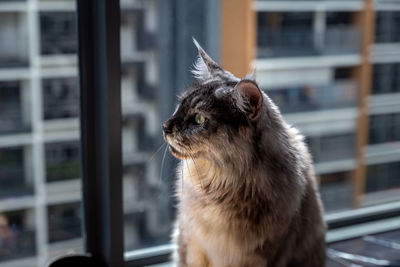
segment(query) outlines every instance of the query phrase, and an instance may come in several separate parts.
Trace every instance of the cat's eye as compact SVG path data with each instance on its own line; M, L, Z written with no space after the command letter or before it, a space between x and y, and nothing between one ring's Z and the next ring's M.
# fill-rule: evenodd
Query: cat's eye
M206 120L204 116L200 114L196 114L195 117L195 121L198 125L202 125L205 121Z

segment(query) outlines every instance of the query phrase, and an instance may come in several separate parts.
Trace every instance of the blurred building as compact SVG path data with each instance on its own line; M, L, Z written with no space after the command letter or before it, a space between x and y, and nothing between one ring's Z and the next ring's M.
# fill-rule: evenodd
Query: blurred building
M400 122L400 98L399 75L400 47L399 33L400 4L393 1L378 0L374 1L360 1L356 0L344 1L329 0L321 1L284 1L261 0L253 2L257 15L257 58L254 63L260 85L280 108L288 122L298 127L305 136L315 162L315 170L321 181L321 195L328 213L341 210L398 200L400 195L400 142L399 132Z

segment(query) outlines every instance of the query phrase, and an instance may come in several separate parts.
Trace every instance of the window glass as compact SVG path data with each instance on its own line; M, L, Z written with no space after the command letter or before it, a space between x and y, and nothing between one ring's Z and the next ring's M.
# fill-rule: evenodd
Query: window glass
M173 215L173 209L171 203L170 181L174 179L171 170L165 166L162 175L161 159L165 146L156 153L158 145L162 145L160 111L161 103L159 85L159 64L158 49L155 43L158 28L157 11L157 1L121 1L121 68L122 72L121 81L122 113L123 120L122 133L123 175L123 190L124 228L125 250L130 251L136 249L165 244L169 242Z

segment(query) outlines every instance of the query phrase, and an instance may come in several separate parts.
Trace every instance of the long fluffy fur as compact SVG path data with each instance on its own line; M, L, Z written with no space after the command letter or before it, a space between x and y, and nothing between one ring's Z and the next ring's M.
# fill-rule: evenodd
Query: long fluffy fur
M220 77L212 82L208 81L205 85L204 80L188 89L181 98L181 104L171 118L164 124L165 138L171 146L171 152L182 160L177 173L184 176L177 181L178 214L173 239L177 248L174 254L174 261L177 266L304 266L310 267L324 266L325 254L324 236L325 228L321 203L317 190L311 157L298 131L285 123L277 108L265 94L261 93L263 104L259 116L254 120L250 120L246 114L246 108L239 105L249 105L245 95L237 95L235 88L238 79L221 81ZM190 124L192 115L200 112L210 120L203 126L194 126ZM202 60L208 59L200 54Z

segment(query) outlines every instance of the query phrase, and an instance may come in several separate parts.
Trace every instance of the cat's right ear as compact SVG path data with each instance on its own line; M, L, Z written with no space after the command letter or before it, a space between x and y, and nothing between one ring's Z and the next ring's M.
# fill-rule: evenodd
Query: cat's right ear
M193 41L198 50L198 57L194 65L194 69L192 71L193 75L194 73L195 78L201 81L205 81L213 78L214 74L223 70L222 69L215 61L214 62L211 58L198 43L194 37Z
M243 105L243 110L245 110L251 120L254 120L258 118L261 112L263 101L263 96L261 91L255 82L251 80L244 79L239 82L233 89L235 93L239 95L240 105Z

